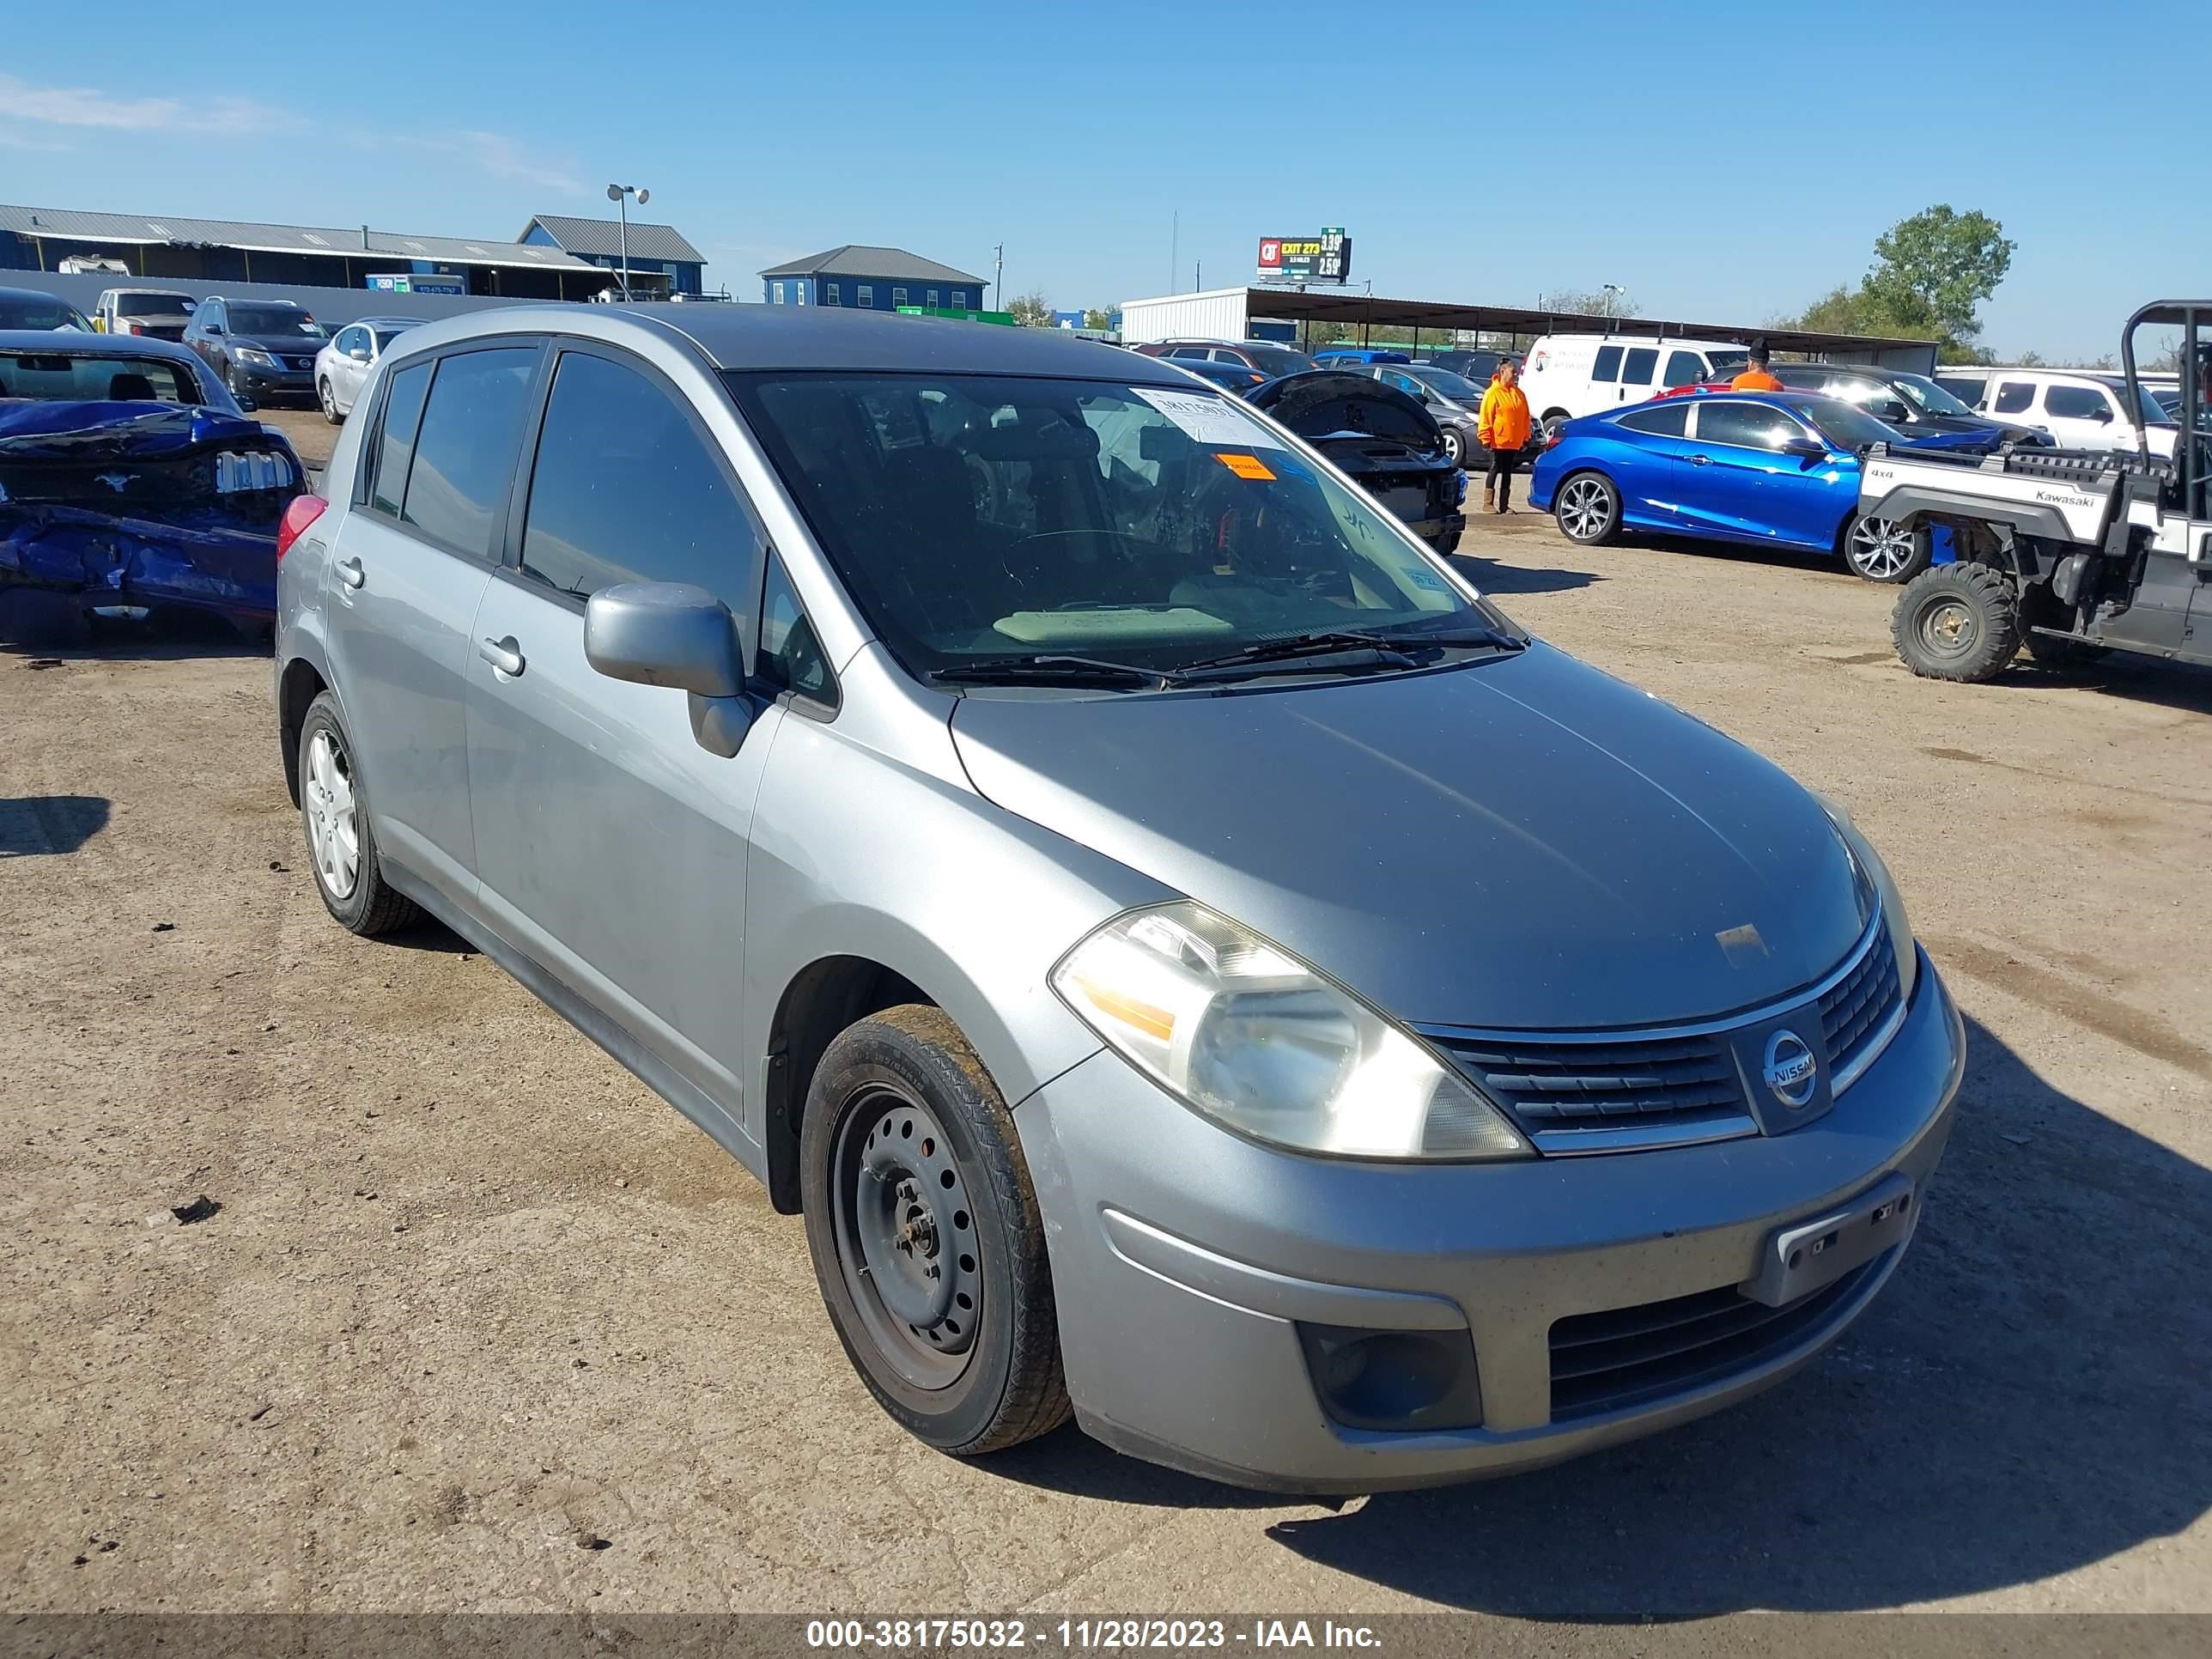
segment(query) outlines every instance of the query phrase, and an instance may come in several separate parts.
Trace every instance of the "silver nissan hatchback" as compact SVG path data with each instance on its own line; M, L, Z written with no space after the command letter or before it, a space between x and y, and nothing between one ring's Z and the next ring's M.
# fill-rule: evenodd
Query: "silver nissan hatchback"
M1110 1446L1231 1481L1304 1492L1370 1491L1531 1468L1705 1413L1779 1380L1838 1335L1898 1267L1950 1127L1965 1034L1881 862L1843 812L1705 725L1529 637L1297 438L1162 362L1044 331L826 310L653 307L505 308L410 330L379 361L317 497L295 505L282 541L276 685L284 763L331 915L365 935L434 915L495 960L736 1156L804 1225L831 1324L884 1410L933 1447L980 1455L1076 1420Z

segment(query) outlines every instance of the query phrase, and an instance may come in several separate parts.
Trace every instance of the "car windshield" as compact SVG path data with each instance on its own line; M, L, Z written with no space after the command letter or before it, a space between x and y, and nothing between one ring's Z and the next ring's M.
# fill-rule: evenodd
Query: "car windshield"
M197 380L187 366L162 360L118 355L100 355L9 353L0 356L0 396L38 401L135 401L199 404L205 401Z
M34 330L88 329L88 324L74 307L58 299L40 296L22 298L0 297L0 328Z
M1859 408L1833 398L1808 398L1798 404L1800 411L1814 422L1834 447L1856 452L1875 442L1894 443L1903 441L1903 434Z
M1199 388L952 374L731 374L726 379L855 601L898 660L921 676L1016 653L1065 653L1163 669L1272 641L1351 629L1421 633L1510 625L1466 598L1372 501L1337 483L1288 449L1239 402Z
M1484 395L1483 390L1462 375L1446 369L1416 365L1407 368L1402 371L1425 384L1442 396L1455 403L1479 404Z
M1713 378L1717 380L1731 379L1746 369L1749 361L1747 350L1714 349L1705 354L1711 364Z
M126 291L117 296L116 313L122 317L187 318L194 308L193 302L179 295Z
M1272 378L1310 369L1315 365L1304 353L1287 348L1247 344L1240 348L1258 368Z
M2177 424L2175 416L2165 408L2149 389L2138 384L2136 388L2137 405L2142 421L2149 424L2169 426ZM2125 378L2115 377L2103 382L2112 390L2124 410L2127 402Z
M288 335L295 333L314 338L327 337L324 328L305 312L286 307L236 305L228 307L228 327L232 333L245 335Z
M1974 411L1966 404L1929 378L1913 374L1896 374L1889 376L1889 383L1923 412L1947 416L1972 416Z

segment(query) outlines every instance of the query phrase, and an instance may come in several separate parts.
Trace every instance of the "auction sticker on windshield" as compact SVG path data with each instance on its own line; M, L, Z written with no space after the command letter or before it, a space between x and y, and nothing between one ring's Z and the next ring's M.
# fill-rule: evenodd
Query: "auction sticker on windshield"
M1157 410L1197 442L1206 447L1281 447L1277 440L1257 422L1222 398L1203 394L1185 394L1148 387L1133 387L1133 394Z

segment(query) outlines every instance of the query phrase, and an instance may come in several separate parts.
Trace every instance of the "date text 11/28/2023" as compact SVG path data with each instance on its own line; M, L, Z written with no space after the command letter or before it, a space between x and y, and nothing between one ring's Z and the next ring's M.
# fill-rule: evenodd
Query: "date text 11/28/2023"
M809 1648L898 1652L916 1650L966 1649L984 1651L1006 1651L1031 1648L1079 1650L1227 1649L1381 1649L1381 1636L1370 1626L1302 1619L1260 1619L1233 1624L1222 1619L1160 1619L1132 1617L1058 1620L921 1618L867 1620L856 1619L808 1620L805 1633Z

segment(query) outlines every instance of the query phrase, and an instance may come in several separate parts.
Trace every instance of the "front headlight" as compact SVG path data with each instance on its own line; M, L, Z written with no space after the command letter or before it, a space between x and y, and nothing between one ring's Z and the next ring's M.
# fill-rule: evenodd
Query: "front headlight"
M1815 796L1830 817L1850 855L1873 886L1898 963L1904 1000L1909 1004L1917 984L1917 953L1904 902L1887 866L1841 805L1815 792Z
M1194 902L1182 900L1128 914L1100 927L1071 951L1052 974L1053 988L1105 1042L1156 1082L1203 1114L1255 1139L1303 1152L1362 1158L1435 1160L1497 1159L1533 1155L1527 1142L1498 1110L1407 1033L1276 946Z
M249 346L240 346L234 349L234 354L240 361L264 367L276 367L276 361L270 353L259 348Z

